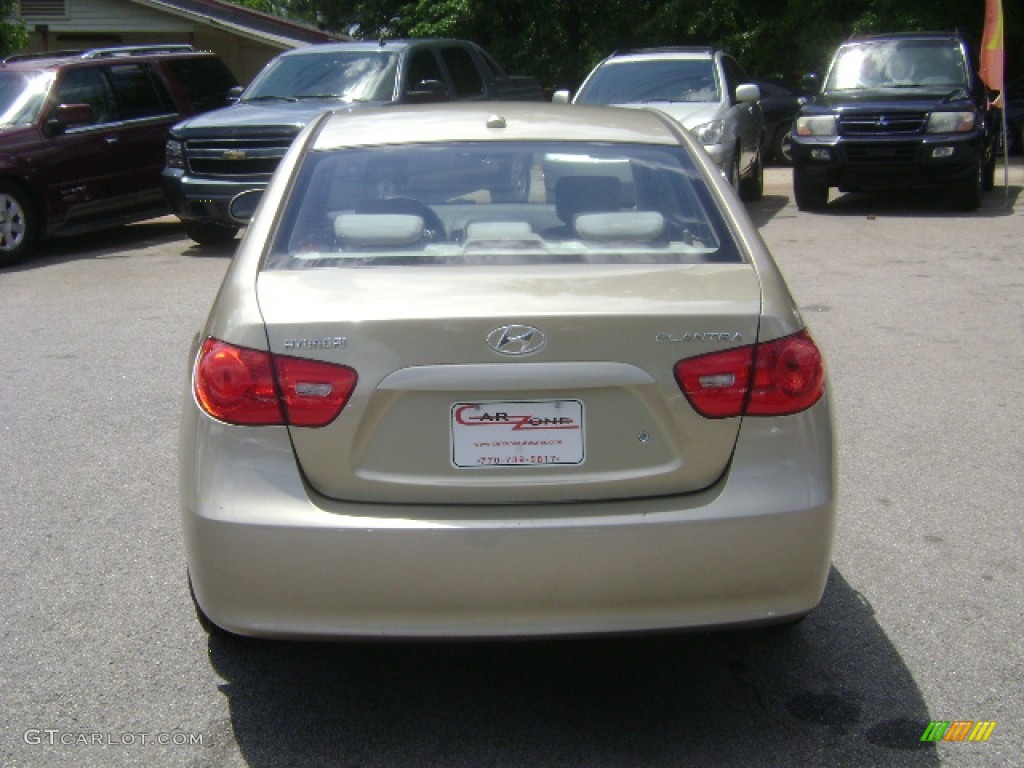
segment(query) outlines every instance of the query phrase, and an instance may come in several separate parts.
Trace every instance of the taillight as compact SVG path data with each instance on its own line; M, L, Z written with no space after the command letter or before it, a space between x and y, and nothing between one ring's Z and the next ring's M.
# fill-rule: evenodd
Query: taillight
M807 331L773 341L719 352L679 361L674 368L675 377L682 391L694 409L706 418L724 418L742 415L775 416L792 414L807 409L819 400L825 389L824 367L820 353Z
M335 419L347 402L356 384L357 373L349 367L305 359L273 355L268 352L240 347L211 338L205 341L199 355L194 375L194 393L203 410L213 417L229 423L241 425L285 425L313 427L325 426Z
M292 357L274 356L278 382L288 423L293 426L322 427L333 421L344 407L356 385L357 377L355 370L344 366Z

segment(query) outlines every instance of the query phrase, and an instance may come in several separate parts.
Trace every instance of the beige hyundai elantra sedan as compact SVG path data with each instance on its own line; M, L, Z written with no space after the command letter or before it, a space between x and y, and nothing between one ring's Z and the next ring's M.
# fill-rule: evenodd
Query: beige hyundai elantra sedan
M260 201L192 351L180 445L181 504L189 575L200 618L215 628L243 635L274 637L483 637L643 631L795 620L815 608L824 593L835 524L836 473L830 400L821 356L774 262L738 199L698 144L672 120L654 111L540 104L476 103L323 115L298 136ZM245 197L235 200L235 215L245 216Z

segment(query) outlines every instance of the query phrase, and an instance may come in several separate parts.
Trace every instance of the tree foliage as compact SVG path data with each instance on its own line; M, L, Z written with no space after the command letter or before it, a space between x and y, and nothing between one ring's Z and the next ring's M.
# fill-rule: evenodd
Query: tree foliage
M488 49L511 70L536 75L547 85L573 88L597 61L612 51L631 47L678 44L721 44L736 55L752 73L793 80L806 71L822 68L837 44L853 33L952 29L960 28L980 40L986 0L277 0L237 0L243 4L271 12L284 1L290 13L311 21L319 14L328 28L359 38L446 36L473 39ZM1007 43L1019 46L1024 32L1017 0L1003 0Z
M18 0L0 0L0 57L5 56L22 49L28 41L28 36L23 20L11 21L17 19L20 12L20 4Z

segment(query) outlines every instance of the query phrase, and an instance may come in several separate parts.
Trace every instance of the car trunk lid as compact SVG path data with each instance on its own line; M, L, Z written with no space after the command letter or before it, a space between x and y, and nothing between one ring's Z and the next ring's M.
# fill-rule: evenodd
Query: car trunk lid
M345 410L326 428L290 427L296 458L313 489L329 498L389 503L479 504L595 500L692 492L710 486L727 468L739 427L739 418L706 419L692 409L672 376L677 360L755 342L760 312L760 285L750 264L695 264L685 265L546 266L542 268L358 268L264 271L258 278L258 296L272 352L347 365L357 371L359 382Z

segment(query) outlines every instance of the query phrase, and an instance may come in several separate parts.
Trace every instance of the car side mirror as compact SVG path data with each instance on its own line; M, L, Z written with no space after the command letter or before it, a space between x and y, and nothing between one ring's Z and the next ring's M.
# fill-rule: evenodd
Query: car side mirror
M735 93L735 98L738 103L750 103L758 101L761 96L760 90L757 85L750 83L745 83L737 86Z
M569 104L571 101L571 93L569 90L561 89L553 93L551 101L555 104Z
M801 80L801 85L804 91L811 93L817 93L820 88L820 76L816 73L808 73L803 76Z
M408 91L407 96L408 100L412 103L431 103L447 101L449 97L447 88L444 83L438 80L431 79L422 81L416 85L415 89Z
M90 104L59 104L56 108L52 117L47 123L48 128L54 133L62 133L70 128L87 125L95 124L95 112Z
M239 224L246 225L251 220L262 198L263 190L259 189L245 190L232 198L228 206L228 213L232 220Z
M226 93L226 101L229 103L234 103L238 102L244 90L243 86L238 85L230 87Z

